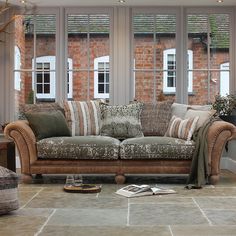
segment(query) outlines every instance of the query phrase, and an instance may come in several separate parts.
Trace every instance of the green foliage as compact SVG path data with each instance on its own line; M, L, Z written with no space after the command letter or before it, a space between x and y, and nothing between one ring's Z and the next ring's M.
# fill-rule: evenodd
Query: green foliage
M213 109L215 109L220 116L225 116L232 115L233 110L236 109L236 95L225 95L227 96L216 95L215 97L215 101L212 105Z
M34 92L32 89L28 95L27 102L25 103L29 104L33 104L34 102Z

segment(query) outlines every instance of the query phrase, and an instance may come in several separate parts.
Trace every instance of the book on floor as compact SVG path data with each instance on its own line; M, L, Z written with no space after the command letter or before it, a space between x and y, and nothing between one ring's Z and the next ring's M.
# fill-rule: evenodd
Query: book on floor
M133 184L124 187L116 191L116 195L117 194L130 198L131 197L135 197L153 195L171 194L176 193L176 191L175 190L159 187L158 186L152 187L148 185L137 185Z

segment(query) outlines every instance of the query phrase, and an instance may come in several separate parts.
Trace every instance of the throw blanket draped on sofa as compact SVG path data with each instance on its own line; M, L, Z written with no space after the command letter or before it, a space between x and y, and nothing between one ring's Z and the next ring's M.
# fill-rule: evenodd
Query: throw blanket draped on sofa
M191 189L192 188L200 188L204 185L208 183L209 172L208 165L208 150L207 135L208 129L213 122L221 119L214 117L210 117L212 118L208 121L194 134L193 139L196 143L196 148L193 157L191 165L190 173L187 182L187 188Z

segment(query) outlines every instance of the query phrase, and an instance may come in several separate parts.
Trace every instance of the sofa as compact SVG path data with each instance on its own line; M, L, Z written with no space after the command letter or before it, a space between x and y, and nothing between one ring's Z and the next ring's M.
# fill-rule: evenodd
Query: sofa
M127 105L113 106L97 101L66 101L61 104L51 103L28 105L22 106L20 110L21 119L8 124L4 131L6 137L13 139L17 147L21 165L21 178L24 183L32 183L32 178L47 174L68 174L72 173L91 174L114 174L116 183L121 184L125 183L125 174L190 174L192 159L196 150L196 144L194 137L208 121L208 128L205 136L200 138L207 147L206 153L209 182L213 185L217 183L220 177L220 159L226 142L236 137L236 126L222 120L212 119L216 112L209 106L193 106L165 101L159 102L155 104L134 102Z

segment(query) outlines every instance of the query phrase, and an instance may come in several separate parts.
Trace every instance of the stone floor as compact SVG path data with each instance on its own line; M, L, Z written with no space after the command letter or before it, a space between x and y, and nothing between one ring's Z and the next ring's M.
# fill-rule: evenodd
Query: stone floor
M31 185L20 184L19 189L20 209L9 214L0 217L0 236L6 236L15 235L19 236L42 235L66 236L73 235L83 236L87 235L104 236L173 236L230 236L236 235L236 175L224 170L219 184L215 186L210 185L199 190L188 190L183 187L187 177L183 176L174 177L172 176L163 177L157 176L129 176L127 179L127 184L133 183L140 184L156 184L177 190L177 194L172 195L152 196L128 199L114 193L117 189L123 186L112 183L114 178L97 176L84 176L84 182L102 184L102 191L97 194L89 194L67 193L62 190L65 179L65 176L47 176Z

